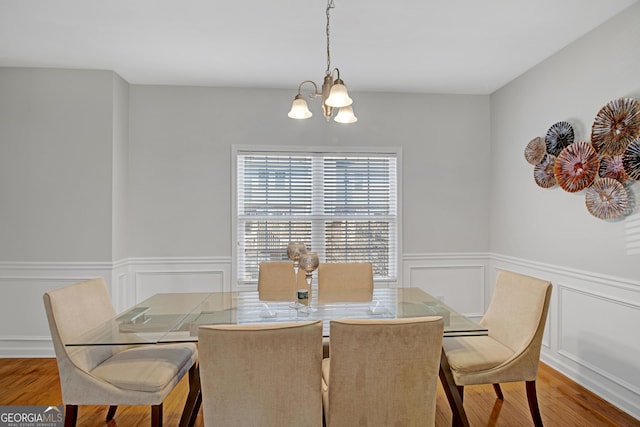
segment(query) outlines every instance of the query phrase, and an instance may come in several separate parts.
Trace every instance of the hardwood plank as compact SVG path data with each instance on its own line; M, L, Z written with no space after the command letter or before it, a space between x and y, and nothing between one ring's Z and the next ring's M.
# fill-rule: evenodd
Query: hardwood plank
M640 426L640 421L620 410L543 363L540 363L537 381L537 392L542 420L546 426L584 426L603 427ZM464 406L471 426L533 426L526 395L525 382L501 384L505 401L498 400L491 385L465 386ZM450 426L451 415L443 392L438 394L436 426Z
M13 405L62 405L62 397L59 380L57 366L55 359L42 358L27 359L6 359L0 359L0 405L4 406ZM77 426L94 426L105 425L113 427L143 426L151 424L151 406L119 406L113 420L105 422L109 406L79 406ZM177 426L179 421L189 388L187 376L186 375L164 401L163 418L165 426ZM203 427L204 423L199 413L195 427Z
M541 362L537 382L537 389L542 419L546 426L619 426L640 427L640 421L623 412ZM62 399L55 359L25 359L0 359L0 405L62 405ZM471 426L533 426L527 403L525 386L523 382L501 384L505 400L498 400L491 385L466 386L464 404ZM113 421L105 422L108 406L79 406L78 426L89 426L106 425L112 427L144 426L150 424L151 408L144 406L120 406ZM164 426L177 426L188 391L188 382L186 376L164 402ZM451 426L451 415L443 388L439 386L437 401L436 426ZM204 427L201 412L196 421L196 427Z

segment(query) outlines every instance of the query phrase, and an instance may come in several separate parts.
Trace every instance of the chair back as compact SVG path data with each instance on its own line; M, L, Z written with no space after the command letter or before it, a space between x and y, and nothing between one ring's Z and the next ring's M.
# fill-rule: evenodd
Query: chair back
M403 319L347 319L330 322L331 347L328 398L325 402L325 412L329 427L366 425L371 426L426 426L435 424L436 394L444 324L441 316Z
M199 327L199 363L202 388L203 412L205 425L279 427L284 425L321 427L322 422L321 370L322 356L322 321L244 325L212 325Z
M321 263L318 268L318 285L319 289L373 289L373 273L372 264L368 262L354 262L352 263Z
M306 288L305 275L301 268L298 272L298 283L296 283L296 277L293 268L293 262L262 262L259 264L258 285L258 290L261 300L276 300L280 299L291 300L295 299L295 294L297 290L298 286Z
M538 360L549 306L552 286L550 282L529 276L507 271L500 271L497 278L496 284L490 304L480 324L488 329L489 336L504 344L517 354L521 354L527 347L531 347L536 354L530 355L533 360Z
M68 369L78 368L87 373L114 354L114 348L109 346L94 346L66 347L65 342L93 328L114 317L116 313L111 301L107 287L102 277L85 281L47 292L43 296L44 304L60 374L64 393L64 377Z

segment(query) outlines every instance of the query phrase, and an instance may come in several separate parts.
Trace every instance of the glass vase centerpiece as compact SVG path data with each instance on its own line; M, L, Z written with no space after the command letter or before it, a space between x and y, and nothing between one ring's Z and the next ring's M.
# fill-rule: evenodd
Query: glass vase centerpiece
M313 252L308 252L301 255L299 259L299 268L305 272L306 289L302 290L303 292L303 297L306 294L306 302L304 309L306 312L310 312L315 311L312 307L309 302L309 293L311 289L312 279L313 272L318 268L319 264L319 258L317 253ZM300 294L301 290L299 288L298 293L298 298L300 301Z
M306 248L304 243L298 242L290 242L287 247L287 255L289 259L293 261L293 269L295 278L296 290L296 294L298 290L298 279L299 263L301 255L306 254ZM296 300L289 305L293 308L298 309L305 306Z

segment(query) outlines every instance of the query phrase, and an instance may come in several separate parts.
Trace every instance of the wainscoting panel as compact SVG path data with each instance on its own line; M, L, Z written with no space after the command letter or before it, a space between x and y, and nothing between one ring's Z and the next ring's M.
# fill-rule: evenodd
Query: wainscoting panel
M188 292L203 292L226 291L231 290L231 258L172 258L152 259L146 258L144 259L131 259L129 263L130 278L133 284L129 287L128 298L128 307L132 306L157 293Z
M147 272L139 271L135 273L135 301L140 302L158 293L193 292L207 292L222 291L224 288L223 280L224 276L223 272L201 270L203 271L181 271Z
M50 357L54 355L50 334L43 303L43 294L48 291L92 278L103 277L108 284L110 280L112 268L111 263L15 263L1 262L0 267L0 357Z
M42 296L47 291L89 279L100 277L104 278L111 294L113 304L117 312L121 312L147 297L160 292L201 292L230 289L230 280L231 258L198 258L159 258L129 259L111 263L26 263L0 262L0 345L0 357L53 357L54 354L43 304Z
M128 294L127 290L130 288L129 281L129 266L128 261L122 261L115 264L113 268L112 277L111 295L114 306L117 312L121 312L130 307Z
M482 316L491 297L498 270L509 270L549 280L554 284L541 355L543 361L633 416L640 419L640 342L637 328L640 323L640 281L606 276L495 254L473 253L405 254L402 259L401 286L422 288L454 308L477 320ZM41 297L45 291L91 278L103 277L109 286L114 305L119 312L158 292L199 292L239 289L231 283L231 257L134 258L112 263L0 263L0 357L53 357L53 352Z
M638 357L640 353L640 333L638 329L640 322L640 307L634 304L601 296L569 287L559 286L559 320L558 353L608 378L640 396L640 373ZM634 318L637 322L628 322Z
M488 256L481 254L429 254L417 255L413 254L404 257L403 284L407 287L418 287L437 298L457 311L477 320L483 315L488 302L487 295L486 267L489 261Z

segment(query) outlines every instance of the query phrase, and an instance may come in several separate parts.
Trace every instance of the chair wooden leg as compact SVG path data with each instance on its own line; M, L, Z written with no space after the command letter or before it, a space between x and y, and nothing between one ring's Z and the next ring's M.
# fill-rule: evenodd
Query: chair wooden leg
M469 424L460 394L456 386L450 366L448 363L444 349L441 350L441 358L439 372L439 377L444 390L452 412L452 426L469 427Z
M324 341L323 339L323 359L325 358L329 358L330 356L330 344L328 341Z
M109 408L106 418L106 421L109 421L113 419L116 413L117 409L117 405L111 405Z
M67 427L74 427L76 426L78 411L78 406L76 405L66 405L65 410L65 422L64 426Z
M458 385L457 384L457 389L460 396L461 401L465 400L464 399L464 386Z
M503 400L504 400L504 397L499 383L494 383L493 386L495 392L498 399Z
M529 407L535 427L542 427L543 423L541 417L538 404L535 380L533 381L526 381L526 389Z
M201 386L199 374L199 366L197 361L190 369L189 374L189 386L190 390L183 410L179 424L180 427L192 427L195 423L202 401Z
M151 426L154 427L162 427L163 415L163 405L162 403L158 405L152 405L151 410Z

